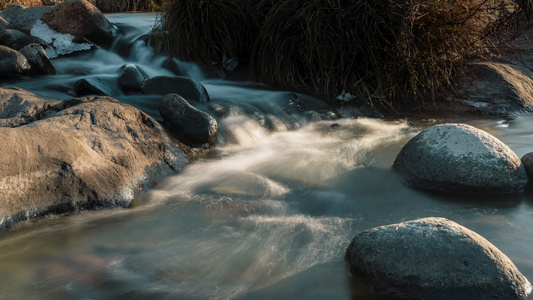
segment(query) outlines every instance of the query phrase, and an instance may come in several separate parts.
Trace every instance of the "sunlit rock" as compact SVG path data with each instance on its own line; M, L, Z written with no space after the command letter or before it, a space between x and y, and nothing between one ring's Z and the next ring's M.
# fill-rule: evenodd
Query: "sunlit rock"
M159 111L164 120L168 123L170 128L177 133L180 140L185 143L193 146L200 145L211 142L217 133L218 127L217 121L213 117L206 113L197 109L189 104L184 98L176 94L169 94L162 99L160 106Z
M143 92L146 94L152 94L165 95L173 93L177 94L189 101L191 101L206 104L210 99L206 89L201 83L191 78L178 76L156 76L145 81L142 87Z
M133 199L134 191L146 184L152 184L160 177L181 169L185 163L183 152L154 119L137 109L108 97L88 98L65 100L46 100L24 90L13 88L0 88L0 158L0 231L22 220L41 216L48 213L58 213L84 208L127 206Z
M34 74L43 75L55 75L56 71L54 67L50 61L45 51L41 45L37 44L29 44L20 50L20 53L26 57L31 67L30 73Z
M486 132L465 124L445 124L431 127L421 132L405 145L394 162L394 169L399 172L407 183L413 187L428 190L458 192L480 192L484 193L501 192L513 192L523 190L528 182L527 175L519 158L511 149L496 138Z
M519 271L510 259L497 248L480 235L452 221L442 218L427 218L406 222L373 228L356 235L347 249L345 259L348 261L351 273L355 276L361 277L371 285L377 292L383 295L407 299L524 299L531 291L531 284Z
M30 69L30 66L26 57L17 51L12 49L5 46L0 46L0 77L5 77L16 76L21 75Z
M107 44L111 43L115 34L115 30L113 26L107 19L102 12L89 2L85 0L70 0L55 6L44 14L40 19L52 29L60 33L69 34L76 36L82 36L97 44Z

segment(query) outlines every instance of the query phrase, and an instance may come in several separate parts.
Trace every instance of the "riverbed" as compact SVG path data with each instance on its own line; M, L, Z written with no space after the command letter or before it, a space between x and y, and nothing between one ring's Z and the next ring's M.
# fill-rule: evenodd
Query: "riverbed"
M492 118L406 118L394 119L348 118L326 121L316 121L287 113L282 102L290 92L272 90L259 84L208 78L199 66L189 63L180 63L185 73L203 83L214 103L222 103L231 110L220 120L219 144L192 163L177 175L166 178L150 189L138 192L131 208L80 212L59 216L53 215L19 225L0 235L0 299L381 299L350 275L343 259L345 250L353 236L367 228L425 217L445 217L479 233L505 253L529 280L533 280L533 193L529 191L500 195L462 195L424 192L408 188L391 168L396 156L408 140L428 126L448 122L467 123L495 135L521 156L533 150L533 114L520 115L511 120ZM151 57L152 50L142 38L154 24L155 14L114 14L106 16L123 30L111 50L102 49L52 60L59 75L2 83L23 88L45 97L65 99L74 97L73 86L77 80L86 77L106 78L111 82L116 80L116 71L125 63L135 63L152 76L174 74L161 67L164 57ZM158 110L160 96L123 95L117 88L111 96L139 108L161 121ZM243 105L264 111L271 125L268 129L254 116L242 109Z

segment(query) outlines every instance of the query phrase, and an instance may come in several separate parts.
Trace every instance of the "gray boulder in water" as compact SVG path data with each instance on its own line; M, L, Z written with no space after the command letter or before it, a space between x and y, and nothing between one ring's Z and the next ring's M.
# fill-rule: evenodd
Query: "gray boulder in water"
M198 102L196 103L206 104L210 99L206 89L201 83L191 78L179 76L156 76L145 81L142 87L144 94L150 94L165 95L173 93L177 94L189 101Z
M141 68L134 64L126 64L121 67L118 71L118 75L117 82L122 91L126 93L133 92L142 92L142 85L144 81L149 77Z
M109 97L86 98L66 100L46 100L21 89L0 87L0 157L0 230L7 228L20 221L50 213L59 213L85 208L127 206L133 199L134 191L146 184L152 184L160 177L181 169L186 161L181 149L154 119L134 107L120 103Z
M345 257L349 265L352 274L362 278L381 294L406 299L523 299L531 292L531 285L507 256L480 235L452 221L442 218L426 218L407 222L373 228L356 235L348 247Z
M0 45L0 77L6 77L22 75L26 72L31 68L26 57L17 51L12 49L5 46Z
M218 125L215 119L210 115L197 109L189 104L184 98L176 94L169 94L164 97L160 104L159 111L164 120L168 123L170 129L176 133L178 138L183 142L191 146L196 146L211 142L214 138L218 129Z
M444 124L431 127L421 132L406 144L398 155L394 163L394 169L399 172L408 184L414 187L427 190L457 192L480 192L485 193L522 191L529 182L523 165L518 157L511 149L496 138L486 132L466 124Z
M50 61L46 53L41 45L37 44L30 44L21 49L20 53L26 57L31 67L30 73L38 75L56 75L56 70Z

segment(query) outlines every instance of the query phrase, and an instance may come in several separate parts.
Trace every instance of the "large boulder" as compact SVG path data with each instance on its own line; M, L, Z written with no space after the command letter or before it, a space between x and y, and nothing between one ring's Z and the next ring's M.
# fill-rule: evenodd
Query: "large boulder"
M38 20L48 11L53 7L47 6L35 6L26 8L20 5L8 5L4 10L0 12L0 17L4 18L8 22L10 28L19 30L24 32L28 34L36 22Z
M117 82L122 91L126 93L135 92L142 92L142 85L148 76L141 68L134 64L126 64L121 67L118 71L118 75Z
M442 218L426 218L412 221L369 229L355 236L347 249L345 258L349 265L352 274L362 278L367 282L380 294L406 299L524 299L531 291L531 285L507 256L480 235L452 221Z
M46 100L20 89L0 88L0 117L12 117L16 120L3 119L0 123L8 127L0 127L0 173L0 188L2 192L0 199L0 231L20 221L50 213L59 213L84 208L127 206L133 199L134 191L146 184L152 184L160 177L178 170L186 164L183 152L154 119L134 107L120 103L109 97L86 98L63 101Z
M48 43L38 37L27 35L20 31L12 29L0 29L0 45L3 45L18 51L24 47L28 45L33 43L38 44L45 48L48 47Z
M527 175L519 158L511 149L496 138L486 132L464 124L444 124L431 127L421 132L406 144L398 155L394 163L394 169L399 172L408 184L416 188L438 191L463 192L480 192L485 193L522 191L528 182Z
M191 78L178 76L156 76L145 81L142 87L143 92L146 94L150 94L165 95L173 93L180 95L188 101L198 102L196 103L206 104L210 99L206 89L201 83Z
M218 129L218 125L215 119L208 114L199 110L192 106L182 97L176 94L169 94L164 97L160 104L159 111L164 120L166 121L172 131L176 132L179 139L191 146L196 146L211 142L214 138Z
M8 77L22 75L31 68L25 56L17 51L12 49L5 46L0 45L0 77Z
M20 50L20 53L26 57L31 67L30 73L37 75L56 75L56 70L50 61L45 51L41 45L37 44L29 44Z
M102 12L86 0L69 0L54 7L44 14L40 19L51 28L60 33L69 34L76 36L82 36L97 44L110 44L114 36L114 27L107 19Z

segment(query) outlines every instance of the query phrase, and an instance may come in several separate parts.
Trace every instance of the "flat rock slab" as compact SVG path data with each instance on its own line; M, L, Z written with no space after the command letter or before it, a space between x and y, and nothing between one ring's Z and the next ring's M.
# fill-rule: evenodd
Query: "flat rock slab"
M363 278L380 294L405 299L524 299L531 291L531 285L507 256L480 235L452 221L442 218L427 218L406 222L373 228L356 235L347 249L345 257L353 275Z
M46 100L20 89L0 88L0 115L3 127L0 127L0 153L0 192L0 230L5 229L20 221L50 213L60 213L81 208L127 206L133 198L134 191L146 184L153 184L159 177L181 169L186 162L183 152L155 120L136 108L120 103L109 97L75 99L67 101Z
M9 22L9 27L15 29L28 33L39 19L47 12L53 7L49 6L35 6L26 8L20 5L9 5L2 11L0 11L0 15L5 21Z
M453 192L500 193L522 191L529 181L523 165L517 155L507 146L493 136L472 126L463 124L444 124L431 127L421 132L406 144L397 156L393 166L402 176L407 183L413 187L428 190Z

